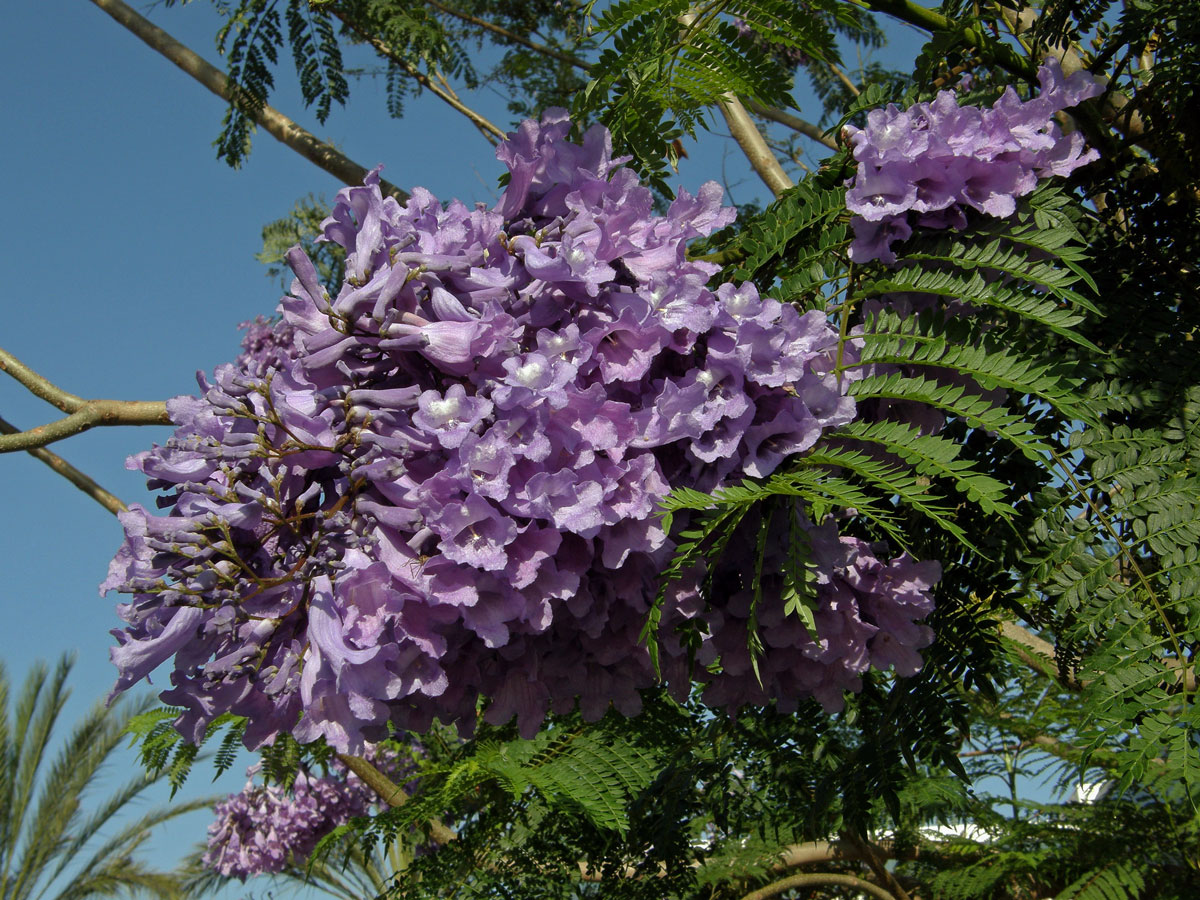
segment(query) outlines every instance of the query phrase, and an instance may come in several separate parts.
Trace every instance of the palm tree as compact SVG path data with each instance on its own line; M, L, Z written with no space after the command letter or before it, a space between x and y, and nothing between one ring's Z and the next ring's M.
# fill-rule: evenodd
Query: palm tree
M289 859L282 871L255 877L269 888L264 896L274 896L274 887L283 890L305 888L339 900L361 900L382 896L412 861L412 849L400 835L385 850L378 847L366 852L353 834L352 835L335 849L312 861ZM201 860L205 849L202 845L195 851L186 864L190 876L187 883L190 896L201 897L234 881L205 866Z
M0 900L76 900L125 894L173 900L183 895L180 876L152 867L135 855L157 826L173 817L211 804L208 798L151 810L124 825L115 820L161 776L140 773L99 802L88 802L101 770L122 741L128 721L149 703L98 703L72 728L52 762L48 761L52 734L69 694L65 684L73 661L64 655L51 676L46 665L38 663L29 674L14 705L10 705L10 685L4 666L0 663Z

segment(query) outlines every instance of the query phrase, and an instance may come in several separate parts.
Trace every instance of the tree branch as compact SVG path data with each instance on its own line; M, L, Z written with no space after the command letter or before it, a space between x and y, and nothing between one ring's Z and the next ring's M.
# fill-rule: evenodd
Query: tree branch
M0 437L0 452L30 451L97 426L172 424L163 401L148 401L87 400L62 389L31 369L6 350L0 349L0 370L11 376L36 396L70 414L49 424L24 431L17 430L5 431Z
M877 842L861 843L847 840L829 841L820 840L786 846L777 855L777 861L770 869L775 872L819 863L836 862L867 862L869 854L874 854L878 860L942 860L946 858L945 850L936 842L924 841L919 845L901 847L893 840L885 839Z
M870 843L851 834L843 834L843 839L849 842L858 849L877 880L898 900L913 900L908 893L887 868L884 861L886 857L883 853L878 852Z
M444 5L436 0L423 0L426 4L446 14L482 28L517 44L554 59L585 71L590 71L591 65L577 57L552 47L534 42L503 27L465 12Z
M47 424L24 431L0 435L0 453L19 451L29 451L84 432L98 426L165 425L171 424L164 401L136 401L90 400L70 415Z
M393 807L400 807L409 800L409 795L369 761L361 757L338 753L338 757L345 765L377 794L382 801ZM457 840L457 834L438 820L430 820L430 836L441 845Z
M30 455L44 463L82 491L114 515L127 509L126 504L101 486L93 479L58 455L44 448L32 448L27 451ZM0 416L0 434L9 435L22 433L20 429Z
M849 77L843 70L831 61L827 61L827 64L832 73L836 76L854 97L859 97L861 94L861 90Z
M996 41L984 33L969 26L962 26L935 10L924 7L909 0L848 0L853 4L872 11L881 12L929 32L939 31L957 35L977 50L985 61L992 62L1020 77L1031 79L1036 76L1036 66L1016 53L1012 48Z
M72 413L78 410L87 403L85 399L61 389L27 366L6 350L0 348L0 370L12 377L36 396L65 412Z
M838 148L836 141L818 126L804 119L779 109L765 106L753 100L747 100L745 105L749 111L757 115L787 127L835 152Z
M776 197L794 185L765 141L739 99L733 93L727 93L718 104L732 135L755 171Z
M734 138L755 171L776 197L794 185L765 141L743 105L734 93L728 91L718 102L718 106ZM679 21L689 32L696 20L696 13L689 11L679 17Z
M779 855L775 869L793 868L818 862L839 861L859 858L858 849L843 842L812 841L802 844L789 845Z
M222 72L119 0L90 0L149 46L165 57L216 95L231 103L236 103L240 97L237 87ZM347 157L331 145L321 140L269 105L245 110L247 115L278 140L347 185L360 185L369 171ZM407 202L408 194L382 178L379 183L382 192L391 195L402 203Z
M1016 623L1009 621L1002 621L1000 627L1001 637L1012 645L1012 651L1025 665L1043 675L1057 681L1072 692L1081 690L1087 685L1070 674L1061 671L1057 662L1054 646Z
M330 8L330 12L363 41L372 47L378 53L401 68L412 78L465 117L492 143L505 138L507 134L484 116L467 106L451 91L445 90L423 73L406 58L399 54L380 39L363 31L357 24L349 20L344 13L335 8Z
M891 893L875 884L855 876L831 873L806 873L787 877L745 895L743 900L763 900L783 893L792 888L801 887L834 885L850 888L870 895L878 900L897 900Z

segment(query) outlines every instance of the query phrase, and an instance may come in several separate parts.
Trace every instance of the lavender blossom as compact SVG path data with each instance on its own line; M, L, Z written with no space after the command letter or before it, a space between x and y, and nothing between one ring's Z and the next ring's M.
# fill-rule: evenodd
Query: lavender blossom
M203 865L225 876L243 881L255 875L279 873L289 866L302 866L324 836L356 816L364 816L379 802L376 794L342 764L334 761L328 775L319 775L302 768L289 789L276 784L263 785L253 781L262 768L258 763L247 770L247 785L242 791L228 796L214 807L215 819L208 827L207 849L202 859ZM403 779L412 766L406 766L395 752L383 747L368 748L367 757L394 779Z
M966 209L1002 219L1013 214L1017 198L1032 192L1040 178L1066 175L1098 157L1094 150L1085 150L1080 133L1062 134L1054 115L1101 93L1101 86L1083 70L1065 78L1056 59L1048 58L1038 71L1041 95L1023 102L1010 86L989 110L958 105L953 91L941 91L933 101L902 110L893 105L869 112L867 128L846 127L859 168L846 196L846 207L855 214L850 258L860 263L878 259L889 266L897 261L891 244L909 238L912 224L927 228L963 227Z
M120 516L127 536L102 587L130 594L113 656L122 690L174 657L165 702L184 709L176 725L192 741L223 711L247 717L246 743L256 748L284 732L353 753L397 729L424 732L435 718L470 731L482 696L489 723L510 719L530 736L548 714L580 706L589 719L613 707L632 716L657 676L639 636L673 547L655 512L673 485L709 490L747 476L764 477L857 413L834 374L838 337L821 312L801 313L744 285L707 286L718 267L686 257L686 242L732 221L715 183L678 197L663 216L653 215L650 192L612 158L609 134L597 126L572 145L565 112L524 123L496 152L512 177L495 210L441 203L419 188L404 207L379 192L377 173L341 193L323 235L347 250L346 283L331 297L298 247L287 255L296 278L274 325L254 324L238 361L200 379L201 398L177 398L168 406L178 429L167 443L130 459L164 495L162 517L136 506ZM849 550L822 558L829 585L815 635L768 651L763 688L711 675L663 636L672 686L710 680L716 705L818 697L829 704L863 672L878 631L895 625L903 652L878 653L878 662L908 671L926 635L909 626L928 611L932 576L891 577L894 561L854 581ZM707 615L713 647L727 672L738 673L746 636L741 600L714 597L705 612L692 579L671 586L667 622ZM276 860L278 840L247 853ZM245 804L230 809L229 822L243 822ZM903 589L892 611L887 591Z
M738 531L712 576L716 588L728 597L720 607L704 606L695 599L677 604L668 614L679 619L698 618L704 623L703 636L696 656L701 665L719 661L719 670L693 678L705 683L702 698L707 705L734 713L741 707L774 701L780 711L793 712L802 698L813 697L829 712L842 709L845 692L861 690L863 675L872 667L883 670L893 666L899 675L913 675L921 666L920 650L932 643L933 631L920 622L934 609L930 591L941 575L939 563L916 562L906 555L888 560L879 558L880 546L840 535L831 519L818 526L794 512L810 546L815 581L813 591L815 631L810 631L798 615L787 613L781 574L788 549L783 543L789 530L785 519L772 528L755 609L754 557L756 526ZM755 672L748 643L752 616L765 648ZM671 686L682 696L686 693L687 677L674 679ZM671 647L676 664L683 651Z

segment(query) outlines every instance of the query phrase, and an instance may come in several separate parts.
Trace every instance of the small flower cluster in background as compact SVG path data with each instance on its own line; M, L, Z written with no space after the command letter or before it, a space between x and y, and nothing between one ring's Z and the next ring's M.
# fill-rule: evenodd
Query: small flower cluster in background
M1054 119L1056 114L1102 92L1100 85L1084 70L1065 78L1057 61L1052 58L1037 70L1041 94L1024 102L1010 86L989 110L957 103L953 91L940 91L935 100L902 110L893 105L869 112L867 128L846 127L859 168L846 197L847 208L856 215L852 222L855 238L850 250L851 259L861 263L877 259L889 265L897 261L891 244L910 238L913 228L965 228L967 208L1001 219L1013 214L1017 198L1031 193L1040 178L1066 175L1098 157L1094 150L1085 150L1081 133L1064 134Z
M247 784L242 791L228 796L214 807L215 819L208 827L207 849L202 859L203 865L223 875L244 881L250 876L283 872L288 866L303 866L321 839L352 818L365 815L380 802L377 795L339 761L333 760L327 774L319 775L302 767L289 788L276 784L259 784L253 780L262 771L259 763L247 769ZM410 769L395 752L382 746L372 746L365 749L365 757L392 778L402 780Z

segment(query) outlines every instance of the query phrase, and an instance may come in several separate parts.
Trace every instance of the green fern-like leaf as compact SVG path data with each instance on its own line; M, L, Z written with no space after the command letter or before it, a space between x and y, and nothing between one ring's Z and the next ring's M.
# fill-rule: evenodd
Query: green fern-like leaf
M1043 462L1048 459L1049 445L1037 436L1032 425L1024 416L1010 412L964 385L941 382L921 375L909 376L896 372L882 375L870 375L849 384L848 393L859 401L872 400L901 401L924 404L965 421L970 428L983 430L1006 440L1032 461Z
M175 728L175 721L184 711L177 708L162 707L149 710L132 718L126 727L133 745L138 745L143 767L153 775L166 771L172 796L183 786L199 753L200 747L220 731L227 729L217 760L217 776L230 767L236 754L236 746L244 733L245 720L228 713L216 717L207 727L199 745L188 743Z
M1137 864L1127 861L1112 861L1082 875L1057 895L1056 900L1137 900L1145 887L1145 879Z
M285 15L288 28L288 38L291 46L302 93L306 106L316 103L316 114L319 122L325 123L334 101L344 105L349 92L341 52L333 26L327 15L304 0L289 0Z
M874 363L941 368L959 373L986 390L1001 388L1016 396L1028 395L1040 400L1069 417L1089 422L1095 418L1078 393L1078 377L1070 363L1044 360L1005 347L993 336L982 331L975 322L951 319L925 314L918 316L903 316L884 310L869 320L862 342L860 365Z
M218 49L228 57L228 78L235 96L224 117L222 131L215 143L218 158L225 160L232 168L238 168L249 153L255 118L266 103L269 93L274 87L273 67L278 61L278 49L284 40L276 0L243 0L231 13L217 35Z
M974 464L957 458L959 454L959 446L937 435L923 435L918 429L903 423L885 421L874 423L857 422L843 427L836 434L854 441L875 445L909 463L917 473L933 478L949 479L972 502L977 504L986 513L1008 519L1014 514L1013 508L1002 500L1008 488L999 481L978 471Z
M857 476L866 488L877 490L886 497L898 497L901 502L927 518L973 552L980 553L964 531L952 518L953 511L926 481L915 475L908 469L853 448L831 446L815 449L800 459L799 464L805 467L827 467L844 470ZM901 541L901 547L908 547L907 541Z
M779 0L754 0L750 2L718 2L698 10L683 0L626 0L606 6L596 22L597 30L610 40L590 69L591 80L577 96L573 111L579 119L597 112L616 140L634 153L636 165L657 189L666 190L667 151L671 140L680 133L693 134L708 122L707 111L730 92L773 106L789 105L790 74L772 53L763 53L754 42L738 33L731 22L734 15L750 23L750 29L775 35L767 41L821 60L837 58L837 48L829 22L844 6L831 0L817 0L809 5L819 12Z

